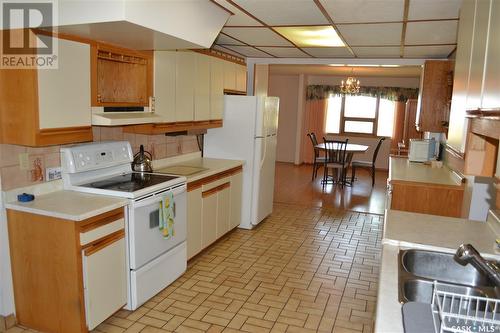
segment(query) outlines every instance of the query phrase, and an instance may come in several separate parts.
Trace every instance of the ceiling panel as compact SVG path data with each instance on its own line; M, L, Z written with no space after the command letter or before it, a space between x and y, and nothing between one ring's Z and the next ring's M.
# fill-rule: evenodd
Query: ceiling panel
M294 46L279 35L267 28L234 28L229 27L221 29L223 30L221 31L228 35L238 39L246 43L251 45L264 46Z
M320 1L336 24L341 23L377 22L398 21L402 21L404 8L404 0L320 0Z
M344 38L349 45L367 46L376 45L374 46L382 45L386 45L390 46L399 45L401 40L402 24L400 23L386 23L384 24L366 24L344 25L338 25L337 27Z
M459 10L461 6L462 0L419 0L417 1L410 1L409 8L408 19L411 20L439 19L458 18L459 16Z
M249 46L223 46L226 48L233 50L246 56L247 57L271 57L271 56L259 50Z
M392 58L396 58L400 56L400 47L353 47L352 49L358 57L367 58L379 58L383 57Z
M295 58L299 57L301 58L306 57L310 57L305 53L294 47L289 48L289 47L284 48L282 47L260 47L258 48L277 57L291 58Z
M311 1L297 0L235 0L234 2L265 23L269 25L307 25L311 24L315 25L320 24L328 24L328 22L324 16L312 0Z
M233 13L235 14L231 16L230 17L226 23L226 26L262 26L262 24L252 18L229 3L225 0L214 0L218 3Z
M320 47L316 47L318 48L301 48L305 51L315 57L323 57L328 58L332 57L341 58L348 58L353 57L352 53L345 47L330 47L326 48Z
M458 21L434 21L432 22L409 22L407 25L405 44L441 44L456 43L457 39L457 31Z
M455 46L404 46L404 57L413 58L445 58L454 50Z
M230 37L223 34L219 34L215 41L215 44L221 44L238 45L244 45L244 44Z

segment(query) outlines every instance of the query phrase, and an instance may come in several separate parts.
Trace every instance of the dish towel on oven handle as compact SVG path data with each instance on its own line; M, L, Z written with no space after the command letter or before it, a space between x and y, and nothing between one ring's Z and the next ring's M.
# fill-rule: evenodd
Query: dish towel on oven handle
M175 231L174 227L175 221L175 205L173 193L169 191L159 204L160 204L159 211L159 228L162 235L165 239L167 239L175 235Z

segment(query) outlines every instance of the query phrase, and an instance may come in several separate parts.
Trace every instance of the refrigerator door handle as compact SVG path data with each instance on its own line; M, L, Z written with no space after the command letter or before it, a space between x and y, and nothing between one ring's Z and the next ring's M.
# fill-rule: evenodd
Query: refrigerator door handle
M262 157L260 163L260 168L262 169L263 166L266 158L267 148L267 137L265 137L263 138L264 142L264 147Z

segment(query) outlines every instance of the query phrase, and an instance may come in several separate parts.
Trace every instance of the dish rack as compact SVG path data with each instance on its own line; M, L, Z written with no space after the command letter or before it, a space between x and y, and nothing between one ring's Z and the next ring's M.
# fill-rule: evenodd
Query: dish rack
M480 332L489 333L500 333L500 299L469 295L453 292L449 285L443 285L434 280L434 287L432 301L431 305L434 322L435 331L441 333L447 332L460 333Z

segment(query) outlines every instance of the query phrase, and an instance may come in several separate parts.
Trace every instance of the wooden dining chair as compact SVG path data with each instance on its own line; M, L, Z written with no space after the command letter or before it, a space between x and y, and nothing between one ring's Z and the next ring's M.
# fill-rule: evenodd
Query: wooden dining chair
M317 176L317 172L319 168L319 167L323 166L325 161L325 157L321 156L320 149L319 149L315 146L318 145L317 137L316 136L314 132L312 132L307 134L307 135L310 139L313 147L314 156L313 163L313 169L312 178L313 182L314 180Z
M351 184L355 183L354 182L356 170L357 168L360 169L360 168L369 170L371 174L372 180L372 187L374 186L375 182L375 166L377 158L380 148L382 144L386 137L382 137L379 141L374 151L373 158L372 156L372 161L352 161L351 165L352 171L351 180Z
M323 138L326 153L324 166L324 170L323 185L324 185L330 181L339 184L343 187L346 183L346 173L348 164L347 159L347 152L346 152L348 140L347 138L345 141L334 140L330 140ZM329 174L329 170L332 170L332 175Z

